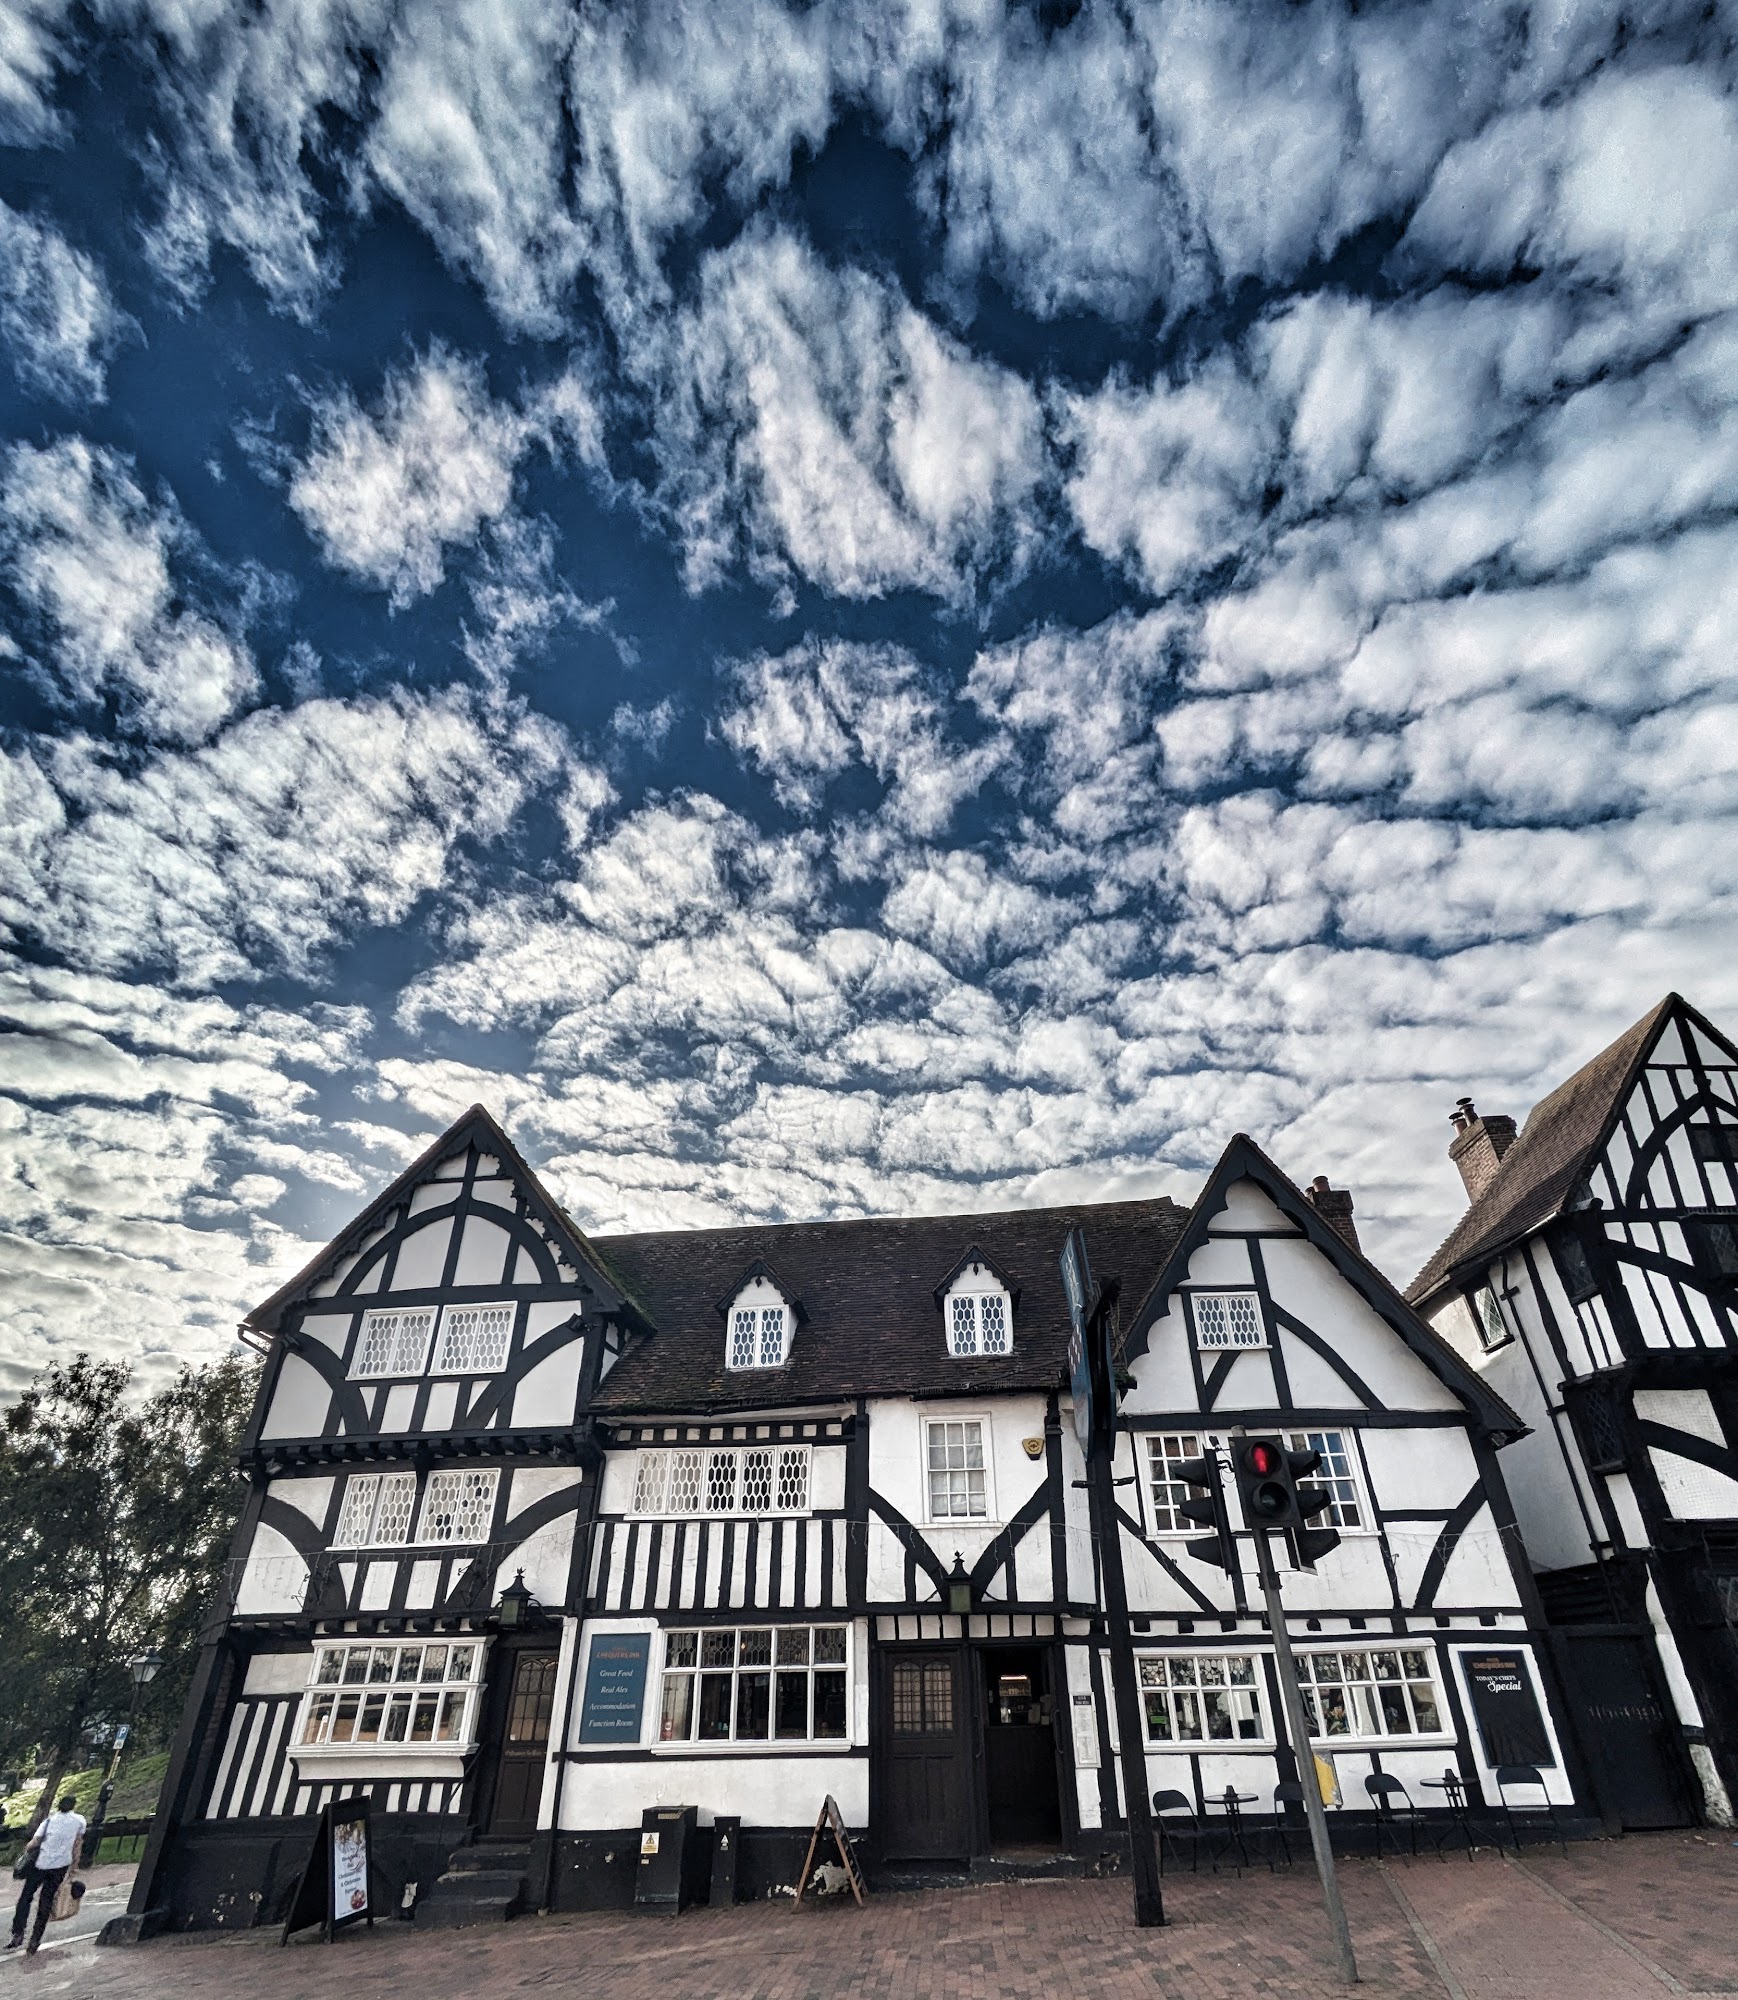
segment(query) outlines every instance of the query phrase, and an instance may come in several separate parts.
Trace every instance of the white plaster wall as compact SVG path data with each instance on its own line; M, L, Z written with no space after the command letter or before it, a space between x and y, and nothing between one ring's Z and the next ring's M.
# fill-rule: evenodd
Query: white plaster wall
M265 1523L257 1524L235 1593L235 1614L241 1616L300 1611L306 1595L309 1567L287 1538Z
M410 1214L415 1215L429 1212L435 1209L452 1204L456 1200L460 1190L456 1182L436 1180L422 1183L412 1193L409 1205Z
M584 1348L582 1339L568 1342L533 1366L516 1386L510 1420L515 1427L532 1428L556 1427L572 1423L576 1415L579 1376Z
M307 1647L288 1652L255 1654L248 1663L241 1693L246 1696L262 1696L300 1693L308 1686L312 1670L313 1648Z
M335 1480L330 1476L288 1476L270 1481L267 1488L270 1497L299 1511L318 1527L323 1528Z
M1196 1394L1189 1359L1186 1329L1180 1307L1173 1299L1171 1307L1157 1319L1149 1333L1147 1351L1135 1359L1131 1366L1132 1383L1125 1397L1123 1407L1133 1414L1156 1415L1193 1411L1196 1406Z
M407 1291L428 1289L440 1285L453 1224L451 1216L442 1214L418 1228L402 1240L399 1246L393 1279L393 1291Z
M465 1218L454 1282L460 1286L494 1286L502 1282L512 1241L506 1231L496 1222L474 1213Z
M1651 1446L1648 1454L1671 1515L1681 1520L1738 1518L1738 1482L1720 1471Z
M1371 1426L1358 1432L1376 1502L1383 1508L1450 1509L1463 1500L1479 1476L1476 1458L1466 1434L1458 1428L1393 1429Z
M948 1565L957 1549L969 1570L1003 1526L1045 1481L1045 1459L1027 1459L1020 1442L1023 1437L1044 1435L1044 1402L1034 1394L983 1399L879 1400L871 1404L869 1485L926 1535L926 1539ZM928 1522L924 1427L927 1421L974 1418L984 1423L988 1515L983 1519ZM901 1551L896 1595L903 1598L903 1558Z
M507 1503L508 1515L505 1532L513 1532L513 1518L558 1492L575 1491L583 1484L583 1473L572 1467L518 1465L511 1469Z
M835 1511L844 1509L847 1466L847 1449L841 1445L813 1447L811 1458L810 1487L811 1512Z
M1445 1411L1460 1407L1458 1397L1406 1346L1399 1335L1306 1238L1267 1240L1262 1247L1273 1298L1333 1346L1387 1407Z
M325 1383L313 1368L299 1355L286 1352L261 1434L262 1440L317 1437L321 1434L329 1405L329 1393Z
M574 1516L564 1515L510 1548L496 1573L492 1601L514 1580L516 1571L523 1569L526 1586L539 1601L546 1604L560 1603L566 1598L574 1535ZM506 1533L511 1538L511 1524Z
M527 1345L582 1311L582 1301L577 1298L535 1301L526 1307L525 1340ZM524 1282L537 1282L534 1273Z
M341 1313L310 1313L305 1315L299 1329L305 1337L316 1341L338 1355L342 1355L355 1317L354 1311L348 1310Z
M1241 1238L1210 1235L1196 1251L1190 1261L1187 1274L1190 1283L1198 1285L1223 1285L1246 1287L1254 1283L1252 1267L1246 1244Z

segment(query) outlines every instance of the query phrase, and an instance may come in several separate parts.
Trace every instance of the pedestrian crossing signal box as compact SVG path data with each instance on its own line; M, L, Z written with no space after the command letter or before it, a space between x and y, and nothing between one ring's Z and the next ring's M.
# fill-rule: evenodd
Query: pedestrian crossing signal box
M675 1913L704 1899L709 1856L697 1830L697 1807L690 1806L648 1808L643 1812L634 1899L635 1908Z

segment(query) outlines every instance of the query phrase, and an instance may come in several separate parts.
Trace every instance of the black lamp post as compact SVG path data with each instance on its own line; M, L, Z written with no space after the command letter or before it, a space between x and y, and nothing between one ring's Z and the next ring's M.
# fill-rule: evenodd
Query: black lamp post
M953 1565L948 1577L948 1605L950 1613L962 1616L970 1615L972 1607L972 1593L970 1580L964 1566L961 1554L956 1550Z
M163 1663L161 1653L149 1647L128 1662L132 1689L127 1723L117 1731L108 1771L100 1788L91 1826L87 1829L86 1838L89 1844L89 1859L94 1864L123 1752L132 1735L138 1702L143 1689L155 1678Z

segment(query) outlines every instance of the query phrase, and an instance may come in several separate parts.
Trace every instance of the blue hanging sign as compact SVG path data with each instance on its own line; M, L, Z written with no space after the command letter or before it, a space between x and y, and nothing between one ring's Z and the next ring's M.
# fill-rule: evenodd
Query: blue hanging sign
M1093 1289L1083 1230L1077 1225L1067 1233L1060 1257L1061 1276L1070 1316L1069 1358L1074 1425L1083 1455L1090 1451L1092 1436L1092 1376L1088 1318L1093 1302Z
M580 1743L638 1743L640 1739L651 1635L642 1633L597 1633L592 1638L583 1697L579 1736Z

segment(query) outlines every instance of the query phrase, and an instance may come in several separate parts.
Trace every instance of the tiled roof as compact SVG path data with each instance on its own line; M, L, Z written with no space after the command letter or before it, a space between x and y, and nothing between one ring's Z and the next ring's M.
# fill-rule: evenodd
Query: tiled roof
M1684 1004L1672 993L1535 1107L1489 1184L1407 1288L1406 1297L1416 1305L1435 1295L1461 1268L1479 1265L1557 1214L1576 1189L1667 1015Z
M1096 1279L1120 1278L1125 1302L1145 1294L1187 1222L1189 1210L1162 1196L1149 1200L967 1215L750 1226L590 1239L597 1253L643 1303L658 1331L631 1351L603 1382L592 1403L598 1412L711 1410L831 1402L866 1394L977 1395L1008 1389L1050 1389L1065 1377L1068 1318L1057 1260L1067 1231L1076 1222L1083 1226ZM933 1289L975 1244L1019 1294L1009 1356L951 1359ZM794 1334L787 1363L776 1370L725 1371L725 1320L717 1306L756 1259L768 1264L799 1299L808 1319Z

